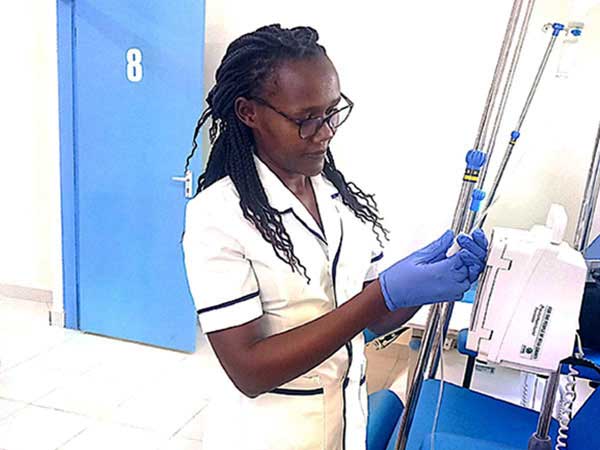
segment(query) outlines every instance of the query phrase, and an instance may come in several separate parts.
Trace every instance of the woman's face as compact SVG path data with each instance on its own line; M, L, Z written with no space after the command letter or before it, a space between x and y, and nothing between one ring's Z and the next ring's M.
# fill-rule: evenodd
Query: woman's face
M334 133L328 125L324 124L315 135L302 140L299 134L299 126L269 107L254 100L250 100L238 106L238 116L241 112L252 115L251 122L243 121L252 128L256 143L258 156L279 175L286 177L298 175L311 176L319 174L323 170L325 154ZM330 59L323 55L301 60L287 61L279 65L270 78L265 82L260 97L270 105L290 118L297 120L324 116L336 107L341 99L338 75Z

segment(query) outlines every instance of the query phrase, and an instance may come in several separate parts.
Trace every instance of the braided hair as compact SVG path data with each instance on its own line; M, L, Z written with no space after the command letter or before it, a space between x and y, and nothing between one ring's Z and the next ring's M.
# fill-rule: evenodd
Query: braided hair
M216 83L209 92L206 100L208 105L196 124L191 152L186 161L186 171L198 146L197 137L204 123L210 118L209 138L211 149L205 172L200 175L196 194L222 178L229 176L238 192L244 217L255 226L265 240L271 244L278 258L290 265L293 271L302 271L307 278L306 269L295 255L292 241L284 226L280 212L271 207L258 175L253 158L255 143L251 130L239 120L235 112L234 101L241 96L248 98L259 94L265 83L284 61L304 59L326 54L325 48L319 44L317 31L309 27L282 28L279 24L262 27L235 40L229 45L216 74ZM382 244L380 233L388 240L388 231L383 227L373 195L366 194L352 182L347 182L342 173L336 168L330 148L326 153L323 175L336 187L344 204L348 206L363 223L370 222L379 243Z

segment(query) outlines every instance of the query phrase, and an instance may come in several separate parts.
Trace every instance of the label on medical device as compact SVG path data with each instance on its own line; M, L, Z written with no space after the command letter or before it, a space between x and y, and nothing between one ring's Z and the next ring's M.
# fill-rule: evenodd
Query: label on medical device
M532 314L531 320L532 328L525 343L521 344L520 356L525 359L534 360L538 360L546 332L553 309L550 305L541 305L536 306Z

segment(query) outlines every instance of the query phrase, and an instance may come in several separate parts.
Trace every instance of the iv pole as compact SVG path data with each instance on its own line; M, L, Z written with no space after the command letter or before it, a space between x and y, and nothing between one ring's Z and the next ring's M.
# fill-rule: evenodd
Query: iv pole
M491 117L508 57L522 5L522 0L515 0L511 13L492 82L480 124L474 148L467 153L467 166L463 179L463 183L454 216L452 227L455 233L471 231L476 218L479 206L485 195L481 188L484 183L487 172L486 158L489 162L495 146L496 139L528 27L535 0L529 0L522 23L521 28L496 116L492 133L484 151L477 150L483 147ZM441 349L441 342L445 339L453 308L453 303L449 302L442 305L434 305L430 310L416 367L408 394L406 408L401 420L396 446L396 450L405 449L424 375L426 369L429 378L433 378L437 370ZM528 111L557 38L565 28L562 24L546 24L545 30L552 28L553 32L517 125L513 131L499 171L494 181L488 203L488 207L493 203L497 189L520 133L521 127ZM536 435L542 436L543 430L548 428L549 420L546 414L542 414ZM555 393L545 398L545 402L553 404L553 400L556 393L556 387L549 383L548 394ZM471 196L471 206L467 205Z
M498 59L475 141L474 149L467 153L467 166L463 178L463 182L453 219L452 228L457 235L465 226L467 204L477 182L479 178L480 171L485 163L486 155L480 149L484 143L490 118L503 74L518 20L522 7L523 0L514 0ZM433 343L440 340L435 338L441 319L449 321L451 309L446 308L444 316L440 303L431 307L429 313L420 350L408 393L405 410L402 416L395 450L405 450L417 403L427 367L432 354ZM445 334L446 329L440 331Z

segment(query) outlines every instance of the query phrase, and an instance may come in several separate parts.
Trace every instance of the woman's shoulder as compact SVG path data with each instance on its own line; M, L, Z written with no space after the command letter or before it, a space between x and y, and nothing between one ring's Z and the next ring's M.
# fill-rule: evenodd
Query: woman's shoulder
M232 214L241 213L239 205L239 195L231 179L227 176L215 182L200 192L187 203L187 214L197 214L205 216L218 217L231 217Z

